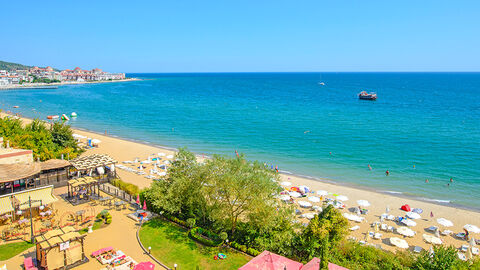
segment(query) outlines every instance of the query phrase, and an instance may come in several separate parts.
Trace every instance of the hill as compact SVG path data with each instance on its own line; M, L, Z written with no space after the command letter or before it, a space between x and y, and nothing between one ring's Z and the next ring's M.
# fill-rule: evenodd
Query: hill
M28 66L16 63L8 62L4 61L0 61L0 70L5 70L9 71L16 70L23 70L32 68L34 66ZM53 69L57 71L59 70L55 69Z

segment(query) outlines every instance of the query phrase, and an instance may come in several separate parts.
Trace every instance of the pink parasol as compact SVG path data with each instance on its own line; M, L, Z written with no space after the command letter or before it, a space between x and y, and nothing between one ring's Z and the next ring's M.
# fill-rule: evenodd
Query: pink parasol
M146 212L147 208L146 202L144 199L143 210L145 210Z
M140 204L140 198L138 193L137 195L136 202L139 206Z
M137 264L134 269L135 270L152 270L156 267L155 266L153 263L149 262L140 262L142 263Z

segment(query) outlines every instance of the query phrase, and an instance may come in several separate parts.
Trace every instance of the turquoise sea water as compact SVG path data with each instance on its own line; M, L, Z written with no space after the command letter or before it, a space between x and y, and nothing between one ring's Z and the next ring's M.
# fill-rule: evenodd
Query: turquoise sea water
M147 80L133 82L63 86L57 89L0 91L0 108L45 120L46 115L76 112L80 117L69 122L73 126L123 137L171 147L185 146L198 153L234 155L234 150L245 153L249 159L256 159L279 166L280 170L368 187L381 191L391 191L442 202L480 208L480 73L239 73L225 74L128 74ZM355 96L362 90L376 91L379 96L377 101L361 101ZM451 176L455 182L447 187ZM390 176L384 176L388 168Z

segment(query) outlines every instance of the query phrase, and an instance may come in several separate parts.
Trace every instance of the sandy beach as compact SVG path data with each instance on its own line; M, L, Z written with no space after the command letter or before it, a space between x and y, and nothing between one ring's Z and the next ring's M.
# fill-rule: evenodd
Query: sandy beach
M35 88L48 87L52 87L66 85L92 84L105 83L113 83L122 82L137 81L142 79L134 78L126 78L126 79L107 81L82 81L84 82L78 81L69 81L53 83L27 83L15 85L0 85L0 90L7 90L28 89Z
M405 216L406 212L399 209L404 204L409 204L412 208L421 208L423 212L420 219L413 220L418 224L410 228L416 232L416 236L404 238L411 247L418 246L426 249L430 248L430 244L426 243L422 238L422 234L434 235L425 229L431 226L437 226L442 230L446 229L451 230L454 234L440 237L445 244L452 245L456 248L468 243L464 240L457 239L453 235L462 232L464 224L480 225L480 211L463 209L421 201L409 198L399 197L392 194L385 194L363 189L333 183L326 181L319 181L291 175L280 174L281 180L291 182L293 186L305 185L314 191L322 190L349 197L344 203L346 207L341 212L350 213L349 208L358 207L356 200L368 200L371 205L365 208L369 210L368 214L360 215L366 219L360 223L350 221L352 227L357 225L361 228L350 233L350 237L354 237L358 240L364 240L375 245L380 244L383 249L392 250L397 249L388 242L390 237L404 237L395 232L378 231L382 234L381 239L375 240L371 238L366 238L367 233L374 230L371 224L380 220L380 216L386 211L387 205L390 210L389 214L396 216ZM99 147L88 150L85 154L100 153L105 153L116 159L120 164L124 161L138 158L143 161L150 155L162 152L169 155L175 152L168 149L122 139L82 130L75 130L74 132L90 138L95 138L101 140ZM135 184L142 188L148 187L153 180L148 179L143 176L122 170L117 170L122 180ZM445 218L453 222L454 226L445 228L437 223L437 218ZM382 221L388 225L397 228L403 225L393 221ZM297 205L304 213L314 213L311 209L301 208ZM301 200L307 201L307 197L295 199L295 204ZM308 222L308 219L300 219L301 222ZM480 238L480 235L471 234L476 238ZM307 196L320 196L312 193ZM331 194L325 198L334 198ZM313 205L321 205L321 203L313 203ZM429 216L433 212L433 218ZM28 122L32 120L23 119Z

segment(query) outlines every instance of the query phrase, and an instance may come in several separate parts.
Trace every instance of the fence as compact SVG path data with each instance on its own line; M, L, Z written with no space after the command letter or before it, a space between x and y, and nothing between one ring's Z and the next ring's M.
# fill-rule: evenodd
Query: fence
M131 195L120 189L108 183L104 183L100 185L100 190L112 196L118 197L119 198L130 203L136 203L136 197Z

